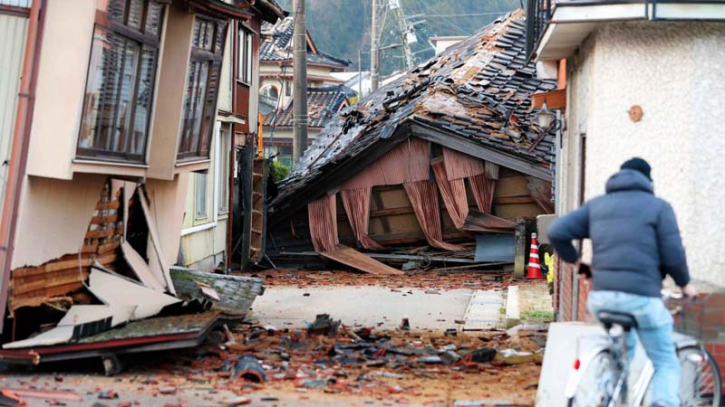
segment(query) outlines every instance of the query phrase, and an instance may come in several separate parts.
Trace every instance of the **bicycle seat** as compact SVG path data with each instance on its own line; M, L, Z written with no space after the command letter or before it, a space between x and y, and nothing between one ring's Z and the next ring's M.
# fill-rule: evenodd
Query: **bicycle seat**
M630 314L620 312L608 311L601 311L597 313L597 319L608 329L615 325L619 325L626 331L630 330L637 327L637 322L635 318Z

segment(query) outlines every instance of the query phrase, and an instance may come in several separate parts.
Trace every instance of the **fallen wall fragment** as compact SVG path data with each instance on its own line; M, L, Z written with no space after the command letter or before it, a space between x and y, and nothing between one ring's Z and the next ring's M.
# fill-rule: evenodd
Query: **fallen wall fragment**
M353 249L343 246L341 246L334 250L322 252L320 254L325 257L367 273L379 275L400 275L405 274L401 271L393 268L373 259L368 256Z
M136 306L130 320L138 320L147 318L160 313L163 308L181 302L178 298L158 292L134 281L130 279L103 269L98 265L94 265L89 277L89 289L97 298L110 305L115 306L119 305L132 306Z

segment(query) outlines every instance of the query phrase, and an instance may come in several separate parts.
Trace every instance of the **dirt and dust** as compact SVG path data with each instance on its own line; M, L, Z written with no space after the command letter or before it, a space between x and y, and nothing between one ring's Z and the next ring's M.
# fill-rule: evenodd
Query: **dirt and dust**
M382 276L344 271L313 271L291 270L270 270L255 275L264 279L267 287L281 286L295 286L299 287L316 286L333 286L337 285L354 286L380 286L399 289L404 288L435 289L447 290L460 289L504 289L512 284L522 285L522 281L515 281L510 274L489 272L485 273L473 271L446 271L442 269L403 275L388 275Z
M473 334L448 334L436 332L385 331L377 332L374 328L338 326L334 324L337 334L311 334L304 330L279 331L272 327L240 326L232 330L226 341L168 361L167 370L183 377L192 378L200 376L215 387L235 388L241 396L261 391L290 392L313 399L320 394L359 397L392 405L452 405L455 400L505 400L517 405L533 405L539 373L544 332L520 331L510 336L504 331L490 331ZM259 377L235 378L241 374L234 368L239 359L250 356L257 360L265 373L266 381L260 383Z

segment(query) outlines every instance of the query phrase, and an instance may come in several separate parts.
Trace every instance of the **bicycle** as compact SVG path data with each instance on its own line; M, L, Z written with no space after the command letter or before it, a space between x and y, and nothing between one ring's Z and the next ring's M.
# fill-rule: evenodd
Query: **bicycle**
M599 341L584 357L575 361L574 372L567 384L565 392L569 407L598 407L649 406L651 398L650 389L654 369L650 361L641 353L632 359L641 363L634 370L628 355L625 343L626 334L632 329L636 329L637 322L631 314L603 311L598 313L597 318L605 329L606 334L599 337ZM674 340L682 371L680 391L681 407L689 407L720 406L722 391L721 377L716 361L695 336L702 336L705 319L703 315L695 316L684 314L688 310L696 309L698 304L700 312L704 312L708 296L704 295L698 302L683 302L677 305L673 315L680 316L676 321ZM668 293L665 297L669 305L683 299ZM694 330L686 326L688 321L697 323L699 327ZM634 371L639 374L629 376Z

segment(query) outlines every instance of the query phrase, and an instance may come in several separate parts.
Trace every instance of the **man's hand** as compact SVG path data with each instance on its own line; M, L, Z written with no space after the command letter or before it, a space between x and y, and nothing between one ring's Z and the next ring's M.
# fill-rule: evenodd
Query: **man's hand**
M688 284L682 288L682 291L685 296L690 298L694 298L698 296L698 291L692 284Z

